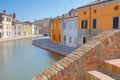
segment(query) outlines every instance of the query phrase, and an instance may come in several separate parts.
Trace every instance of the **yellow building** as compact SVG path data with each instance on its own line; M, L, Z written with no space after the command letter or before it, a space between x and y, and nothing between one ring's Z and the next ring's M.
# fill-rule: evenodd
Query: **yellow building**
M32 35L32 26L28 24L26 24L24 23L25 35L25 36L29 36Z
M120 28L120 23L119 25L120 21L119 19L120 17L120 1L118 0L97 0L95 1L90 3L84 6L78 8L78 28L81 29L116 29Z
M58 44L61 44L61 32L62 22L62 18L60 16L59 18L51 19L50 24L50 36L51 42Z

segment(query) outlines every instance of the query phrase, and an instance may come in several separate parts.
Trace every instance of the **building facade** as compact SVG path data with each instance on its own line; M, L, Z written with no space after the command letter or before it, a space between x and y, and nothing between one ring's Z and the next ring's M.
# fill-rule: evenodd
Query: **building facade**
M61 16L54 19L51 19L50 32L50 36L51 42L58 44L62 44L61 43L62 38L61 40L61 36L62 22L62 17Z
M78 8L78 26L79 34L78 38L79 36L79 41L81 44L82 45L88 40L89 40L94 36L103 31L108 30L115 29L119 29L120 27L120 1L118 0L97 0L95 1L94 1L88 4Z
M2 14L1 12L0 15L0 38L8 38L12 37L12 16L7 14L5 9Z
M77 10L73 9L68 13L69 14L63 15L62 28L62 44L66 46L73 47L78 47L78 28L77 24L78 24L77 14Z
M46 19L35 20L33 23L33 24L38 26L39 28L39 34L43 34L41 35L48 34L50 31L50 18L44 18Z
M34 35L39 35L39 30L40 30L38 25L34 25Z
M34 26L31 22L27 21L25 22L23 22L23 23L25 27L25 35L27 36L34 35Z
M16 23L15 25L15 29L14 33L15 37L26 36L25 27L25 25L21 23Z

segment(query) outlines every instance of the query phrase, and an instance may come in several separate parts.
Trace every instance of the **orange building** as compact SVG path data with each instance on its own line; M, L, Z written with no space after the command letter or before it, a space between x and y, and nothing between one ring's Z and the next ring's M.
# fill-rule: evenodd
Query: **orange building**
M50 36L51 42L58 44L61 44L61 35L62 21L62 17L58 17L54 19L51 19L50 24Z
M79 30L82 29L91 29L89 30L94 29L119 29L120 27L120 23L119 25L120 21L120 1L118 0L97 0L95 1L90 3L84 6L78 8L78 26Z

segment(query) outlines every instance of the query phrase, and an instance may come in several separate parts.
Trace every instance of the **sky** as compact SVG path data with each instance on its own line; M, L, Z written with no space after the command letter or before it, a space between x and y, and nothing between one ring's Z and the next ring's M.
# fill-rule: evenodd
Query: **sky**
M0 12L3 12L3 10L6 10L8 14L15 12L17 16L17 20L24 21L34 21L40 19L54 17L61 15L65 13L66 13L73 8L76 8L81 6L89 2L89 1L93 1L91 0L0 0Z

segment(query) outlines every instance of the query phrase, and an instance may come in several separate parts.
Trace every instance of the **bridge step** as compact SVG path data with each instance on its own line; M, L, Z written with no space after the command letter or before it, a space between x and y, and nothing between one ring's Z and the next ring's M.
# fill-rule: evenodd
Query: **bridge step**
M103 69L118 76L120 76L120 59L114 59L112 60L108 60L104 61L102 65L102 69Z
M92 70L94 71L88 71L88 73L86 75L86 79L84 80L117 80L109 76L108 75L96 70Z

